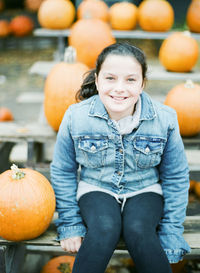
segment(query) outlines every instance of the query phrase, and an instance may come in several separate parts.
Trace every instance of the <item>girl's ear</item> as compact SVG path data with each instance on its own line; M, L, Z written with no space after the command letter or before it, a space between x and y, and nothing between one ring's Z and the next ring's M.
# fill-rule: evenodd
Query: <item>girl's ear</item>
M95 72L94 76L95 74L95 81L96 89L98 90L97 75Z
M141 85L142 90L145 88L146 84L146 78L144 78L143 80L142 87Z

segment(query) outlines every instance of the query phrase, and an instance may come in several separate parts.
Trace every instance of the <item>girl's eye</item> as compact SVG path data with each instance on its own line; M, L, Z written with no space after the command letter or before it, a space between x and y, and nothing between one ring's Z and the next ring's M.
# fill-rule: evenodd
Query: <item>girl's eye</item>
M109 76L105 78L108 80L114 80L114 77Z
M133 78L128 78L128 81L131 82L135 81L135 79Z

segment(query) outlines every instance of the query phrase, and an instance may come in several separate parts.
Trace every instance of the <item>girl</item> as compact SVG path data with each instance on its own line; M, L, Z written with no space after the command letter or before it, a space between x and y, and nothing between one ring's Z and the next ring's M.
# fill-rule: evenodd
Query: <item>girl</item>
M72 273L103 273L115 249L121 235L139 273L171 273L170 263L177 263L190 249L182 235L187 203L189 183L188 167L183 144L180 136L176 114L174 110L160 103L153 101L143 90L145 85L147 68L144 53L139 49L128 43L116 43L104 49L97 59L96 68L90 72L84 81L78 96L83 101L70 106L66 112L58 132L51 169L52 183L55 191L59 216L56 222L59 240L63 249L71 253L78 252Z

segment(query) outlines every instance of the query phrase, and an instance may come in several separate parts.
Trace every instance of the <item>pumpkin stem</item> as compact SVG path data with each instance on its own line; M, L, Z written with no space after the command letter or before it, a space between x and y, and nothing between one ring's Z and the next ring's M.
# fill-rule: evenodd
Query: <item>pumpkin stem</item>
M56 268L62 273L71 273L71 269L69 263L60 263L60 265Z
M194 84L192 80L188 79L187 81L186 79L185 87L188 88L194 88Z
M25 173L20 170L17 165L13 164L11 167L12 172L13 170L12 178L16 180L20 180L20 179L24 178L25 174Z
M188 37L191 37L191 32L187 30L182 32L184 33L183 34Z
M64 58L64 62L71 63L75 63L76 61L76 52L75 48L71 47L73 46L69 46L65 49Z

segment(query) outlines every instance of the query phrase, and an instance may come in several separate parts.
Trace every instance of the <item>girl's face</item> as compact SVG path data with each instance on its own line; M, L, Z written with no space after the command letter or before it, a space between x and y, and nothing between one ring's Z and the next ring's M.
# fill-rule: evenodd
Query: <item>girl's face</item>
M133 115L135 105L143 89L143 85L142 68L139 62L134 58L130 56L108 55L102 65L99 73L96 79L96 84L99 96L105 107L111 119L118 120L129 115Z

